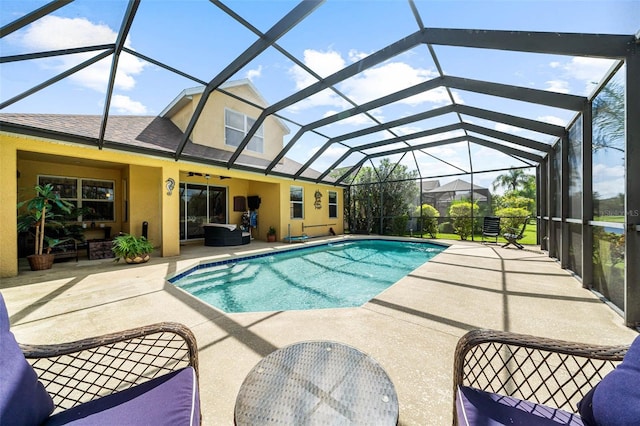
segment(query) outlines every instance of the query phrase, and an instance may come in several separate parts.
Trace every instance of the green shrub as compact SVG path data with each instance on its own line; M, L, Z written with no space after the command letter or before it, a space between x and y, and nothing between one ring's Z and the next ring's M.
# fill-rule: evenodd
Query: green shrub
M396 216L393 218L392 227L394 236L395 235L400 235L400 236L404 235L407 229L407 225L409 220L409 218L408 214L404 214L402 215Z
M454 230L452 224L449 222L444 222L439 225L439 232L441 233L445 233L450 234L454 232Z
M472 220L471 216L477 212L478 208L477 204L466 201L459 201L452 204L449 209L449 215L452 219L452 225L455 233L460 235L461 240L466 240L469 235L471 235L472 229Z
M526 219L529 215L528 209L524 208L518 208L509 207L496 210L496 215L500 217L501 233L519 233Z
M416 208L414 215L418 217L418 228L424 233L428 233L431 238L436 238L438 230L438 217L440 217L440 213L432 206L428 204L424 204Z
M122 258L133 258L149 254L153 252L153 246L151 242L147 240L144 236L138 237L128 234L122 234L117 236L113 240L113 246L112 250L115 256L114 262L118 262Z

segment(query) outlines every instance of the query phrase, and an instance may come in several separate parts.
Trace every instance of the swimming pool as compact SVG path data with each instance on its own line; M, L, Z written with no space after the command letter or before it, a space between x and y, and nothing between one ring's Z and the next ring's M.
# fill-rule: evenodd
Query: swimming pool
M445 246L422 242L395 241L376 239L363 239L301 248L200 265L170 278L170 282L206 302L228 313L315 309L361 306L418 267L445 249Z

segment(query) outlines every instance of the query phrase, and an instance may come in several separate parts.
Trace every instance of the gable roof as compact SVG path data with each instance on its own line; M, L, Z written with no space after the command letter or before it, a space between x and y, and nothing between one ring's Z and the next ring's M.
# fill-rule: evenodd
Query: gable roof
M455 180L443 185L424 192L431 193L451 192L464 191L469 192L471 189L471 185L470 183L460 179ZM488 189L474 184L473 187L474 192L479 190L481 191Z
M194 95L201 95L205 91L205 86L202 85L182 90L160 113L158 117L170 118L185 106L191 102ZM262 108L266 107L268 103L249 79L241 79L239 80L227 81L216 90L224 94L231 95L225 90L236 87L247 87L260 100ZM290 134L290 129L283 121L277 117L274 117L282 129L285 134Z

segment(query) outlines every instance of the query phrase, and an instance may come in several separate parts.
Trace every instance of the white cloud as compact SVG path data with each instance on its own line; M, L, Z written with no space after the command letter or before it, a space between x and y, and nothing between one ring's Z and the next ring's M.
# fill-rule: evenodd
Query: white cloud
M339 84L338 88L347 96L356 102L361 103L384 96L419 83L437 77L437 73L429 69L415 68L404 62L388 62L377 67L366 70L354 76ZM339 52L333 50L321 51L306 49L304 53L304 63L319 75L325 77L345 68L347 62ZM351 107L331 91L325 90L291 107L289 111L296 112L318 106L338 107L342 109ZM449 96L444 88L437 88L396 102L414 106L424 103L446 104L450 102ZM289 71L289 75L293 78L296 88L301 89L318 81L298 66L293 66ZM348 60L354 62L368 55L351 49L348 53ZM454 95L457 99L461 101L459 95Z
M260 77L262 73L262 65L261 65L256 69L254 69L248 70L246 74L246 78L253 82L255 79Z
M309 49L305 49L303 56L303 60L304 64L321 77L326 77L336 72L345 67L345 62L340 53L332 50L324 52ZM298 90L306 87L316 82L315 78L300 67L295 65L289 71L293 78Z
M315 107L320 106L327 106L337 108L344 110L353 106L343 99L337 96L334 92L329 89L325 89L292 105L285 110L295 113Z
M550 80L546 82L547 87L544 90L561 93L569 93L569 84L567 81L559 80Z
M598 163L593 165L593 191L598 193L601 198L608 198L613 197L620 193L624 192L625 182L625 173L624 166L614 166Z
M370 55L368 53L360 52L354 49L353 49L348 52L348 54L349 60L352 62L356 62Z
M599 82L603 78L614 62L613 60L596 58L574 57L570 61L563 64L556 62L551 62L549 67L556 69L561 68L564 72L564 76L568 79L576 79L584 84L583 94L586 95L592 92L595 83Z
M415 68L403 62L389 62L380 66L368 69L349 79L340 84L340 89L356 102L361 103L387 95L414 85L437 77L436 73L427 69ZM450 102L446 90L439 88L404 99L398 102L414 106L424 102L441 103Z
M43 51L65 49L86 46L114 43L118 34L105 24L96 24L84 18L66 18L54 16L46 16L36 21L16 37L16 41L31 51ZM104 93L107 87L112 58L108 57L76 73L68 78L81 86ZM131 90L136 84L134 76L142 72L146 63L133 56L125 53L120 56L115 82L115 88L122 90ZM38 63L57 72L62 72L98 54L100 52L90 52L71 55L56 56ZM131 48L131 41L127 38L124 46Z
M536 119L540 121L564 127L566 125L566 121L558 117L552 116L541 116Z
M143 115L147 112L147 108L142 103L135 101L131 100L128 96L120 95L113 95L111 101L111 107L115 109L118 113Z
M564 70L571 76L577 79L587 82L597 82L602 78L614 62L613 60L581 57L574 57L571 61L564 65Z
M514 134L523 132L523 129L513 126L502 123L496 123L494 127L496 131L500 131L506 133Z

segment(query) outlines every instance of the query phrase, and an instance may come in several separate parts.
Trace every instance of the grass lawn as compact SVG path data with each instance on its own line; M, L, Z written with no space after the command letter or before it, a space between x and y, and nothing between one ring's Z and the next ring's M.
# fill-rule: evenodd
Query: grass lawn
M527 225L525 230L524 235L522 239L518 241L522 244L527 245L536 245L536 237L537 227L536 223L532 222ZM460 240L459 234L449 233L438 233L437 236L438 239L443 239ZM482 234L475 234L474 239L476 241L482 241ZM500 243L506 243L506 240L500 236L497 241ZM423 238L430 238L428 234L423 234ZM471 242L471 235L466 239Z

